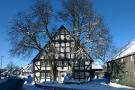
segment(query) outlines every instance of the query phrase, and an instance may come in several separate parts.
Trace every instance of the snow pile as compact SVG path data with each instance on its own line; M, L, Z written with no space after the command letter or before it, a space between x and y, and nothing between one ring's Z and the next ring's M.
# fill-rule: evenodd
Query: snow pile
M83 84L42 84L42 86L49 87L56 87L64 90L65 89L70 89L68 90L72 89L73 90L73 89L78 90L124 90L135 89L127 86L124 86L116 84L115 85L111 83L109 84L105 83L105 79L97 79L99 80L94 80L91 82Z
M27 84L23 85L22 89L20 90L52 90L48 88L45 88L46 87L57 87L57 90L59 89L64 90L64 89L67 90L69 89L70 90L70 89L75 90L73 89L78 90L133 90L134 88L126 86L121 85L114 83L108 83L110 84L105 83L106 81L106 79L96 79L98 80L94 80L91 82L83 84L78 84L80 85L76 84L64 84L60 83L54 84L50 84L44 83L40 85L44 86L44 88L45 89L38 88L33 85L29 85Z
M135 88L131 87L118 84L110 82L109 85L109 86L118 88L122 88L131 89L135 89Z
M121 58L122 57L130 54L135 53L135 39L131 41L127 44L127 45L122 48L119 53L114 56L113 59Z

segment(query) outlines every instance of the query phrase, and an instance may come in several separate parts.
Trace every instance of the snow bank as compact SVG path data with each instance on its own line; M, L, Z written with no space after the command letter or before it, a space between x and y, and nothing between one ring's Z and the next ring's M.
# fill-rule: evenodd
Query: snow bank
M97 79L99 80L94 80L91 82L83 84L78 84L80 85L74 84L63 84L59 83L55 84L51 84L43 83L42 86L45 86L44 89L38 88L33 85L27 85L27 84L23 86L21 90L23 90L52 90L48 88L48 89L46 88L49 87L56 87L57 89L58 90L59 90L60 87L60 90L69 90L67 89L72 90L128 90L132 89L132 90L135 88L130 87L117 84L113 83L108 83L110 84L105 83L105 79Z
M122 85L115 83L110 82L109 85L109 86L118 88L122 88L131 89L135 89L135 88L127 86Z

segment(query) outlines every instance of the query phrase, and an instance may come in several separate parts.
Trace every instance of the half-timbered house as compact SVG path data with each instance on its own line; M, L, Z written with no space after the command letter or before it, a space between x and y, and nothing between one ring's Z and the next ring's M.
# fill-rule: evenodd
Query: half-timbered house
M50 81L52 78L52 74L51 70L55 68L55 76L57 81L59 82L63 82L64 76L68 73L72 73L74 79L81 81L89 81L91 76L91 72L92 64L93 60L92 59L83 48L80 47L80 48L75 51L75 40L74 38L68 30L63 26L61 26L58 30L53 36L51 40L49 40L45 47L44 47L46 51L42 51L38 53L34 59L32 60L33 62L33 66L34 80L35 82L39 82Z

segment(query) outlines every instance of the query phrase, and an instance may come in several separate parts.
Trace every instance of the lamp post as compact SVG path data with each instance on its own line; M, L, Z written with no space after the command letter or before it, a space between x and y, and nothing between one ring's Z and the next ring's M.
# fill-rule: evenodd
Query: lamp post
M1 56L1 60L0 69L0 78L1 80L2 72L2 62L3 56Z

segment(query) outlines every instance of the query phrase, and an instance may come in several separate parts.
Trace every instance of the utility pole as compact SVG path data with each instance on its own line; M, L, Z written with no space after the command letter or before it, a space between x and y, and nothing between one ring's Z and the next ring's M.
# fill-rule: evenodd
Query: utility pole
M1 60L0 71L0 80L2 76L2 62L3 56L1 56Z

